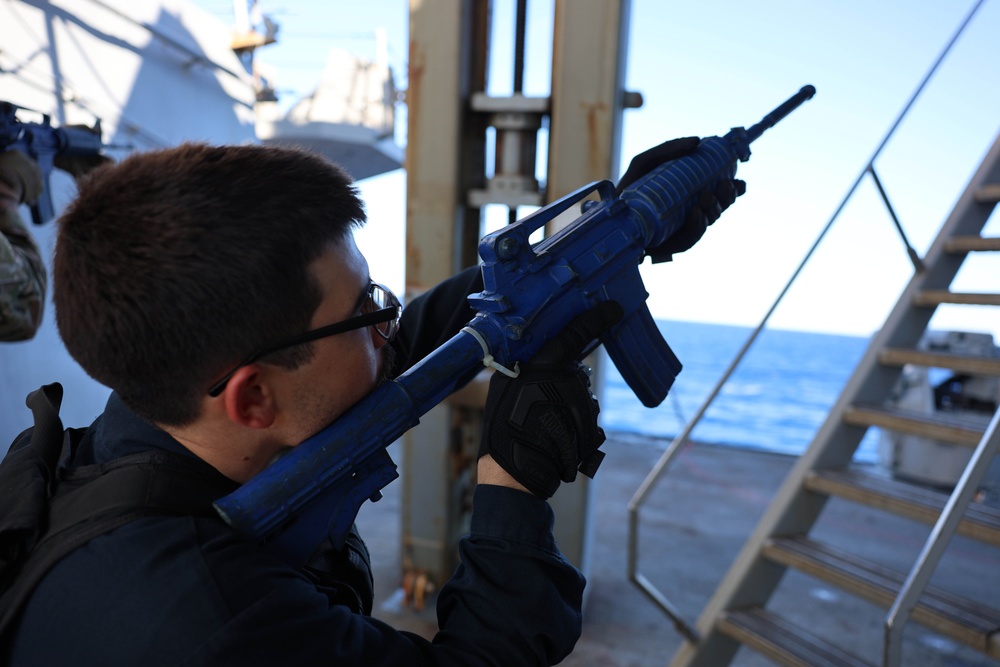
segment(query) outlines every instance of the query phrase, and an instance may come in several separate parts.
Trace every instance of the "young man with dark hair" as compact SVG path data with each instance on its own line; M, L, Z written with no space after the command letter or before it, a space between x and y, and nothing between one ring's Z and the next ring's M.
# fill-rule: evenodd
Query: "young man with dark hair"
M543 665L558 663L570 652L580 634L583 576L561 556L552 536L552 512L545 500L603 440L594 399L571 357L490 387L470 534L459 543L461 565L438 595L439 632L431 642L370 618L373 591L367 551L355 530L340 551L323 544L305 567L297 570L232 529L211 511L211 501L232 492L280 456L335 420L369 392L443 343L474 316L464 297L483 288L478 268L469 269L410 303L399 318L399 302L373 279L352 235L366 217L356 190L344 172L324 159L298 150L257 146L217 147L192 144L134 156L83 178L78 196L60 220L53 272L57 324L68 350L88 373L114 390L104 412L84 433L70 429L51 506L57 508L61 486L87 489L139 460L151 493L189 484L202 494L188 511L151 512L97 535L51 566L24 604L10 632L0 638L0 652L9 664L146 664ZM558 425L554 432L513 433L508 423L512 392L525 382L557 382L561 401L538 405L537 423ZM605 309L571 323L574 340L593 340L614 323L616 315ZM708 224L726 206L712 203ZM11 452L27 451L21 438ZM53 525L64 520L52 509Z
M53 272L57 324L68 349L90 375L115 390L106 409L62 462L63 467L113 466L152 449L162 451L218 483L219 497L252 477L282 453L326 426L393 373L391 350L405 369L473 316L463 297L478 288L475 269L422 300L404 320L423 318L429 326L394 339L398 316L299 345L281 346L303 334L398 304L372 277L352 235L366 216L351 180L337 167L309 153L280 148L187 146L135 156L91 174L60 221ZM440 594L441 631L433 643L371 619L371 584L363 542L354 534L343 553L326 554L322 563L297 571L208 514L142 517L95 538L53 566L28 600L8 646L10 664L489 664L550 664L567 655L579 634L582 576L561 557L550 533L552 514L545 502L529 493L487 455L480 462L473 535L462 543L462 568ZM276 348L255 360L255 350Z

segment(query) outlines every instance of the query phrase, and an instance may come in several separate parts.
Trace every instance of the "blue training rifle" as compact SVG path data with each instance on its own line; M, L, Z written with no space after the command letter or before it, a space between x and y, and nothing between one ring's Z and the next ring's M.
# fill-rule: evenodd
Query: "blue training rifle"
M295 447L234 492L214 503L217 511L231 525L297 567L327 538L339 548L365 500L380 500L382 489L399 475L385 448L418 423L420 417L452 393L477 367L492 366L505 373L528 360L577 315L606 300L618 301L625 316L603 336L603 344L626 382L646 407L656 407L665 397L682 366L660 334L645 303L647 296L638 268L649 249L660 245L683 225L698 193L736 175L736 162L750 159L749 144L815 93L813 86L806 86L750 129L734 128L724 136L703 138L693 153L658 166L617 195L610 180L593 183L488 236L479 243L485 291L468 297L477 314L464 329L395 380L384 383L326 428ZM527 239L536 230L595 191L601 201L589 200L580 216L558 232L533 246Z

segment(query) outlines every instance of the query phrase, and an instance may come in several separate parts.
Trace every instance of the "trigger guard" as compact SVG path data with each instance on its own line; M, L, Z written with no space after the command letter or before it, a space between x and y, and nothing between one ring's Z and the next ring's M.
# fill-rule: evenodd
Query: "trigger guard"
M355 469L350 480L344 483L343 488L347 489L343 496L343 501L332 515L327 530L328 537L333 547L340 550L362 506L368 499L374 502L381 499L381 489L399 476L395 464L385 450L381 449L378 454Z

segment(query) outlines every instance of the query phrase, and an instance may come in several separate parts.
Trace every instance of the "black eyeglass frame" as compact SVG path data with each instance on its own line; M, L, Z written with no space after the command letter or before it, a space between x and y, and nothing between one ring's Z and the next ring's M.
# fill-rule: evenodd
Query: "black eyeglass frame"
M324 338L374 325L375 331L385 340L391 341L396 334L401 313L401 304L392 291L380 284L371 281L367 299L374 300L374 289L379 289L387 295L390 305L384 308L303 333L279 343L259 349L249 355L229 372L208 389L208 396L215 397L222 393L227 383L239 369L275 352ZM383 332L376 324L390 322L387 332Z

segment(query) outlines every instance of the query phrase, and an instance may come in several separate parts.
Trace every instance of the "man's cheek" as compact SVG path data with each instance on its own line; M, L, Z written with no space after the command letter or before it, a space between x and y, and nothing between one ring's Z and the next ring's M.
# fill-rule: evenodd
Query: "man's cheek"
M395 350L392 346L387 344L381 348L382 360L382 367L379 379L379 384L392 380L396 377L396 355Z

